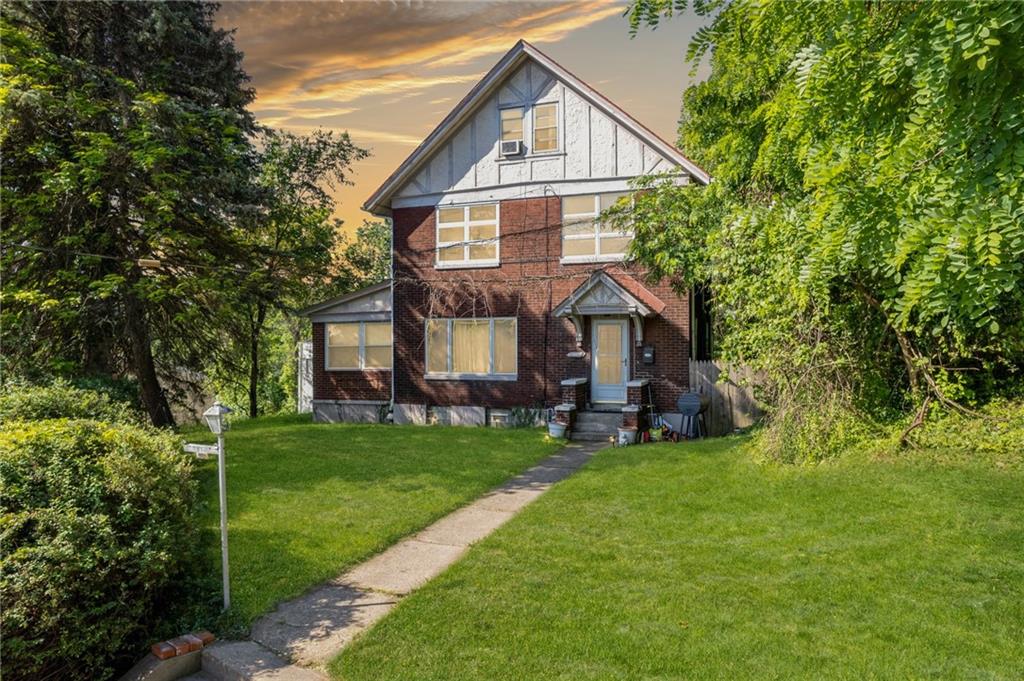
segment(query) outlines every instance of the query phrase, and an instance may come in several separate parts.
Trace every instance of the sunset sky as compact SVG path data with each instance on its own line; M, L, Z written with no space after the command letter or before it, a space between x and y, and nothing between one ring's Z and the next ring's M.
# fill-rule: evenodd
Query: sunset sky
M685 46L702 21L691 14L663 23L655 32L644 31L631 41L624 16L625 0L580 0L576 2L333 2L224 2L218 16L219 26L236 29L235 43L245 54L244 66L258 95L252 109L261 123L303 134L319 127L349 132L354 142L372 152L372 156L354 166L353 185L340 189L338 215L345 220L347 232L371 217L358 207L491 67L519 38L525 38L667 140L675 140L682 91L691 80L689 65L684 62Z

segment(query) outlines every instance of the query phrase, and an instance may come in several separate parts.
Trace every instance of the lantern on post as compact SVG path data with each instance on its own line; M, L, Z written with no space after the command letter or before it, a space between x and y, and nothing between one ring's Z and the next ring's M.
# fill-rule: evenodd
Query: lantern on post
M229 428L226 416L234 411L217 401L208 409L203 414L205 420L212 433L220 436Z
M225 460L224 445L224 433L228 428L227 415L233 411L218 401L203 413L204 418L209 428L217 437L218 484L219 488L220 522L222 561L223 600L225 611L230 608L229 562L228 557Z

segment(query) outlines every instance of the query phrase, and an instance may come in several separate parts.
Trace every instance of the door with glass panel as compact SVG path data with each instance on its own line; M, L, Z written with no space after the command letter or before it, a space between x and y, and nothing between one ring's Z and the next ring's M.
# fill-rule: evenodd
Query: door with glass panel
M628 378L628 328L626 320L612 319L593 319L592 324L592 354L591 401L597 403L626 402L626 385Z

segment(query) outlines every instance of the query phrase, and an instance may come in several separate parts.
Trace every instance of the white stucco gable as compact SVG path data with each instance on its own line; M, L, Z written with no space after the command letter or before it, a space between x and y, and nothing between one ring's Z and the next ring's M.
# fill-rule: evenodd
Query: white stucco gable
M546 194L565 195L626 190L630 180L642 174L677 171L681 182L696 181L706 185L710 177L680 152L528 43L520 41L473 89L371 197L363 208L377 214L387 215L391 208L529 197ZM499 152L500 111L507 107L523 107L524 154L504 158ZM558 146L554 151L531 150L535 107L544 104L555 104Z
M312 322L379 321L387 321L391 320L392 302L391 280L386 281L325 301L301 310L299 314L310 318Z

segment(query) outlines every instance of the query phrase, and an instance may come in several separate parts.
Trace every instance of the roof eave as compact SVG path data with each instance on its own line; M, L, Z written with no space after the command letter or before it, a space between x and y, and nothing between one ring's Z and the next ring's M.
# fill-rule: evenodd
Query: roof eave
M491 94L506 72L513 68L526 58L526 48L529 44L520 39L463 98L434 129L364 203L362 209L375 215L380 215L386 210L390 216L390 204L385 205L396 187L400 186L434 147L440 144L458 129L458 125L470 116L475 110L476 104Z
M365 287L301 309L296 313L300 316L309 317L325 309L347 302L349 302L391 287L391 279Z

